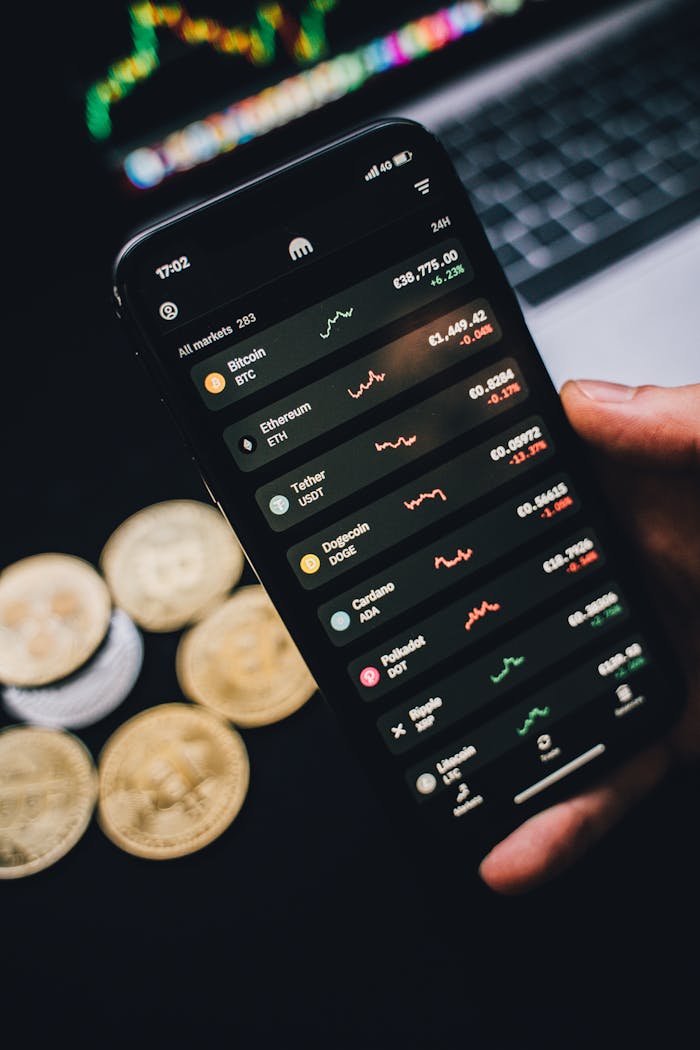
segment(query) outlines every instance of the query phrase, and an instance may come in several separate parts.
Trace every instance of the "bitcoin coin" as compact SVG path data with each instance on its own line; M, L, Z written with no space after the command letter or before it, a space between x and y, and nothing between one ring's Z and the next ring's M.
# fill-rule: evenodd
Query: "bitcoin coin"
M245 727L261 726L275 722L297 711L316 690L316 685L288 632L262 587L248 586L239 589L222 605L183 636L178 647L176 665L179 683L186 696L221 713L235 724Z
M0 680L11 685L24 686L44 685L67 676L79 668L93 655L107 634L112 608L110 594L98 572L83 559L63 554L47 553L32 556L12 564L0 574Z
M199 619L214 605L225 597L241 576L244 564L243 552L222 515L215 509L197 501L178 500L164 502L147 507L131 516L116 529L102 551L101 565L116 604L127 612L134 621L147 630L156 632L173 631Z
M239 734L214 713L184 703L167 703L143 711L122 725L105 744L99 760L99 823L106 835L126 852L148 859L171 859L192 853L211 843L229 826L239 812L246 796L249 780L249 762L245 745Z
M143 641L140 633L128 616L117 608L113 613L108 635L104 643L88 664L63 682L36 688L5 687L3 691L4 705L13 717L36 725L75 729L91 725L105 717L118 707L130 693L138 677L143 662Z
M45 869L60 859L79 841L89 824L97 796L97 776L90 754L79 740L64 732L39 727L12 726L0 731L0 879L20 878Z

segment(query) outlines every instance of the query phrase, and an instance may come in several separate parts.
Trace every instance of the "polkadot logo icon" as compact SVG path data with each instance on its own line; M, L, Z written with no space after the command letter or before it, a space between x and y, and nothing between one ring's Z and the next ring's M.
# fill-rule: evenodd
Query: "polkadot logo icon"
M376 667L368 666L361 671L359 677L360 683L367 688L375 687L380 682L380 672Z

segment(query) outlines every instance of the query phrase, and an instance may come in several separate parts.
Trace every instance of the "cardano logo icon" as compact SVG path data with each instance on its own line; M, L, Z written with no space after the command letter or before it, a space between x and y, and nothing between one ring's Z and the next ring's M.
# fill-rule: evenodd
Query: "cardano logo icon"
M340 632L344 631L351 625L351 619L348 613L343 610L339 610L334 612L330 619L330 624L333 630Z

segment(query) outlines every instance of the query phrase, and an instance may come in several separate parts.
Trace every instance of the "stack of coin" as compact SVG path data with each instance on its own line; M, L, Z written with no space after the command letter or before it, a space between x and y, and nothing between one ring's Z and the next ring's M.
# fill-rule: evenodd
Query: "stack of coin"
M77 728L92 724L116 709L130 693L142 667L143 651L141 636L131 620L118 610L113 611L110 593L102 577L91 565L79 558L63 554L39 554L14 563L0 575L0 681L4 681L3 698L9 713L20 720L50 727Z
M212 507L196 501L183 500L165 502L147 507L131 516L116 529L102 551L100 563L116 605L125 610L134 621L148 631L163 632L178 630L199 619L226 597L243 573L244 561L241 549L222 515Z
M4 690L4 702L9 713L22 721L45 726L78 729L94 724L114 711L132 691L141 669L143 658L143 643L141 635L129 617L120 610L115 610L112 616L108 635L104 643L83 670L64 681L31 689L6 686Z
M221 718L199 707L180 703L157 705L133 717L115 732L104 747L99 762L99 822L106 835L125 851L147 859L170 859L194 852L216 839L236 817L246 796L249 779L249 763L246 747L240 735Z
M0 677L6 709L14 717L33 726L13 726L0 732L0 878L18 878L43 870L61 858L78 842L90 821L97 795L97 776L91 756L80 740L60 729L90 725L115 709L130 693L141 669L143 646L139 632L127 616L113 608L110 593L100 574L83 559L63 554L51 553L30 556L11 565L0 574Z
M78 842L90 822L97 795L97 778L91 755L79 740L63 731L22 726L0 730L0 879L18 878L38 872L59 860Z
M26 558L6 568L0 576L0 680L18 686L39 686L69 676L90 658L106 636L111 614L111 599L106 585L95 569L82 559L62 554L43 554Z
M240 588L222 605L183 636L177 650L176 669L181 690L189 698L218 712L239 727L256 727L266 725L286 717L300 708L316 690L316 685L284 625L262 587L254 585Z
M109 738L99 758L99 823L106 835L124 851L149 859L169 859L192 853L217 838L235 818L246 796L249 779L247 752L241 736L221 719L188 704L160 704L133 717ZM197 501L165 501L137 512L116 529L103 548L100 563L116 604L148 632L174 632L196 621L223 602L242 575L244 564L242 551L226 522L216 510Z
M183 856L211 843L232 823L244 803L250 779L246 746L236 727L265 726L291 715L307 701L317 687L282 622L261 586L236 587L244 568L243 553L225 521L212 507L196 501L175 499L144 508L123 522L106 542L100 560L105 579L83 559L61 554L34 555L10 566L0 576L0 679L6 711L29 726L13 726L0 732L0 878L20 877L50 866L76 844L89 822L97 797L99 824L110 840L129 853L156 860ZM131 694L143 662L144 643L136 624L150 632L175 632L190 627L180 640L175 665L183 694L194 703L164 703L140 712L114 732L101 749L98 774L84 745L65 730L87 727L107 717Z

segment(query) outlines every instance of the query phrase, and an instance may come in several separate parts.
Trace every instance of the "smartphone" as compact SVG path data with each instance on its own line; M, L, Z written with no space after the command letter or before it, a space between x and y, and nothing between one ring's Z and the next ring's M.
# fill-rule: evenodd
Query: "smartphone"
M420 124L385 119L151 228L127 243L116 262L114 293L119 314L217 503L395 818L449 843L488 845L536 812L596 777L666 730L681 709L682 687L677 666L635 564L597 485L585 451L571 429L512 292L445 150Z

